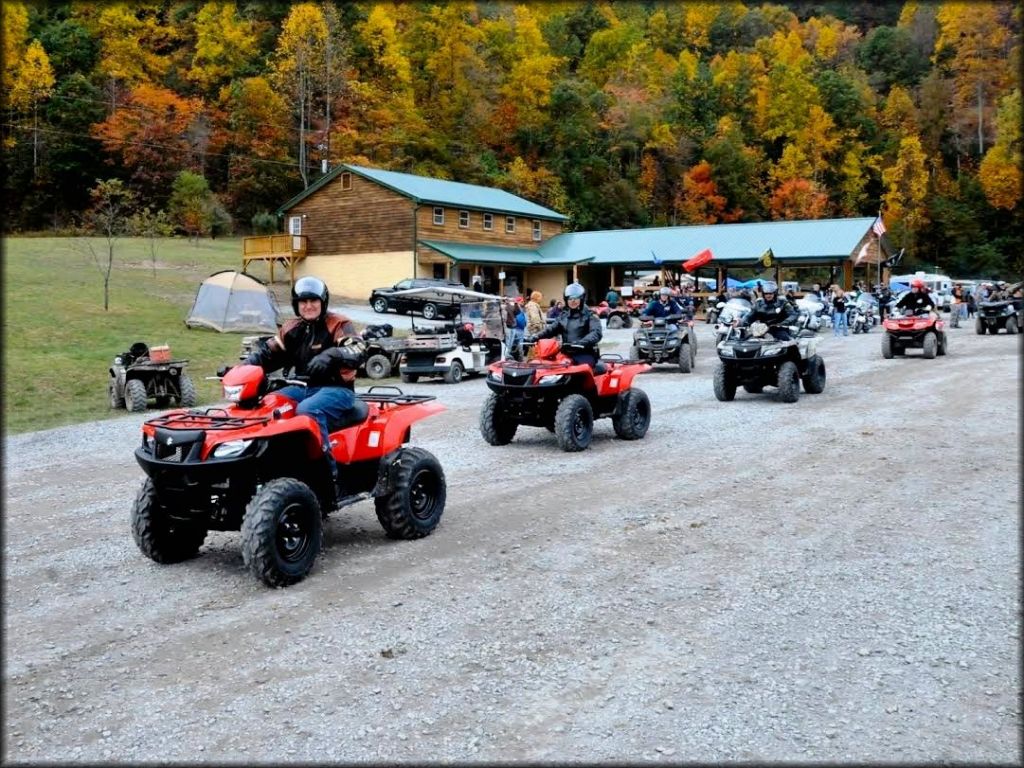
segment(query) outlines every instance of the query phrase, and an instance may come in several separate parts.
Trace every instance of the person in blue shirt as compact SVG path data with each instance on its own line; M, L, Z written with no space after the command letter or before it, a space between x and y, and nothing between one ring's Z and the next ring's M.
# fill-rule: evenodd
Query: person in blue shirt
M640 320L649 320L654 318L665 317L684 314L683 309L672 295L672 289L666 286L660 288L657 298L651 300L640 316Z

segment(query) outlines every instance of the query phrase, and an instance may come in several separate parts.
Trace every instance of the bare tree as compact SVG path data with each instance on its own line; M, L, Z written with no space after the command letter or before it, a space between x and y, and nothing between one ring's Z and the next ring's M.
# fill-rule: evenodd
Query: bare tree
M129 218L135 202L135 193L124 186L123 182L117 179L110 179L105 181L97 180L97 185L90 190L91 208L84 214L80 229L80 235L73 243L74 248L92 258L103 277L104 293L103 309L109 311L109 286L114 260L115 246L118 239L128 232ZM93 237L103 237L106 242L105 253L98 249L93 241Z

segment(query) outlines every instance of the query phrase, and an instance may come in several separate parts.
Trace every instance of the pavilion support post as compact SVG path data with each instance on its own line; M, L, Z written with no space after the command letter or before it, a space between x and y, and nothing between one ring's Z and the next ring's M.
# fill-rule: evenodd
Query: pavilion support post
M852 290L853 284L853 264L852 260L848 259L843 262L843 283L842 287L844 291L848 291Z

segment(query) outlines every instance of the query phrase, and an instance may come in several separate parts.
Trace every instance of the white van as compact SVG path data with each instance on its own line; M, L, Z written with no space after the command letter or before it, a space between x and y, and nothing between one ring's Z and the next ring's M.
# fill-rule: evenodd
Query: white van
M940 309L948 311L950 307L952 298L952 281L948 276L934 273L926 273L922 271L918 271L912 274L896 275L890 276L890 286L894 283L903 283L909 285L913 279L923 279L928 291L937 297Z

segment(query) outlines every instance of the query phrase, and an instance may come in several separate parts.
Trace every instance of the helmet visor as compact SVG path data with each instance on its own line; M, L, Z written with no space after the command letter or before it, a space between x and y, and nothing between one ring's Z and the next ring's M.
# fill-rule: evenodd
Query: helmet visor
M564 295L567 300L581 300L585 294L585 290L581 284L574 283L569 285L565 288Z
M323 301L326 291L326 286L324 282L318 278L310 276L305 276L296 281L293 291L294 295L297 299L318 299Z

